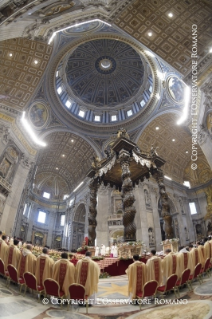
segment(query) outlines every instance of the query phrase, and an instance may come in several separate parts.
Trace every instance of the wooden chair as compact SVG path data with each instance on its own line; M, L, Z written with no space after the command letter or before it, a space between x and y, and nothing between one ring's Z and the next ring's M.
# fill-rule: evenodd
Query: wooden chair
M24 278L22 278L18 277L18 273L16 268L12 265L8 265L8 271L9 275L8 279L9 283L8 286L10 283L10 281L14 282L20 285L20 294L22 289L23 288L21 287L25 285L25 283Z
M157 291L162 294L164 294L169 291L174 290L175 297L177 298L176 288L175 288L178 277L176 274L174 274L169 277L168 278L166 284L157 288Z
M142 299L146 297L156 296L157 289L158 285L158 282L154 280L147 282L143 287L143 291L137 292L136 291L136 295L137 299ZM141 310L141 303L139 305Z
M23 276L24 276L25 284L25 290L24 295L26 295L26 291L27 287L33 291L34 291L39 294L44 293L44 287L41 285L37 285L37 280L35 276L31 273L29 272L25 272ZM39 302L39 299L38 300Z
M64 290L63 292L60 288L60 286L57 281L54 280L49 278L44 281L44 285L45 297L47 297L47 295L56 297L62 299L65 295ZM62 307L62 302L61 305Z
M69 287L69 296L70 300L84 301L82 302L85 303L86 303L86 313L88 313L88 296L85 295L85 289L83 285L78 284L74 283L76 284L71 284ZM68 303L68 307L69 309L69 305Z

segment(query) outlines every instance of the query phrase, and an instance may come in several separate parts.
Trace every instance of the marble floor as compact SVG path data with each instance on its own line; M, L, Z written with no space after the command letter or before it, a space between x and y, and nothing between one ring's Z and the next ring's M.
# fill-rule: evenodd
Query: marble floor
M98 292L94 301L94 305L88 309L88 314L86 314L86 309L77 305L70 306L68 311L67 305L61 306L57 304L57 299L46 300L45 304L37 301L37 296L27 292L26 295L20 294L18 286L11 283L9 287L6 287L6 280L1 277L0 280L0 319L45 319L49 318L56 319L84 319L88 318L99 319L145 319L149 318L154 319L212 319L212 276L209 278L204 278L204 282L200 286L198 282L193 284L193 292L188 292L187 288L180 289L180 298L177 302L173 294L150 300L144 301L149 304L142 304L141 311L138 305L132 305L128 296L127 285L127 277L124 275L117 277L112 277L105 279L100 279L98 288Z

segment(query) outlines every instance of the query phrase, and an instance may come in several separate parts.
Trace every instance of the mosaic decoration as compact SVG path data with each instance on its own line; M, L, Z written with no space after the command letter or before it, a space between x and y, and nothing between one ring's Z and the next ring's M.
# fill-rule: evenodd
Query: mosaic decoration
M40 128L44 126L47 120L48 116L48 112L46 107L41 103L36 103L32 105L29 112L29 116L30 120L35 127Z
M183 102L184 96L184 91L186 86L185 85L180 79L174 76L174 77L169 78L168 83L168 87L170 96L175 100L175 102L179 103Z
M97 106L115 106L126 102L138 92L142 85L144 73L144 67L141 59L138 53L129 45L120 41L109 39L100 39L87 42L80 45L69 57L66 67L67 82L74 94L84 102Z

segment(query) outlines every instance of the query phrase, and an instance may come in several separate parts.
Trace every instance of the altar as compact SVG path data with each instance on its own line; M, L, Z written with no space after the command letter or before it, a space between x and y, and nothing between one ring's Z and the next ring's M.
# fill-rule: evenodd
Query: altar
M127 244L129 243L123 243L118 245L118 257L121 258L132 258L134 254L135 255L139 255L139 257L142 253L142 245L140 244L134 243Z

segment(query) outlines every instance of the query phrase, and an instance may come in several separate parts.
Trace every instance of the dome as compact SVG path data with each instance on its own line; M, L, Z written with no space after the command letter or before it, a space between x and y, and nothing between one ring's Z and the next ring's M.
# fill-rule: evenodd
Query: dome
M65 70L68 85L76 97L77 97L85 103L100 107L105 106L116 106L127 101L138 92L143 82L144 66L139 54L129 45L123 42L111 39L100 39L87 42L82 44L74 50L74 52L70 54Z
M81 121L85 121L89 124L93 123L101 125L115 124L122 121L128 121L136 115L143 112L147 107L153 95L154 87L152 71L148 58L135 46L122 40L118 40L114 38L91 38L90 40L84 41L69 49L62 58L58 61L55 73L55 88L57 96L66 111L72 116Z

